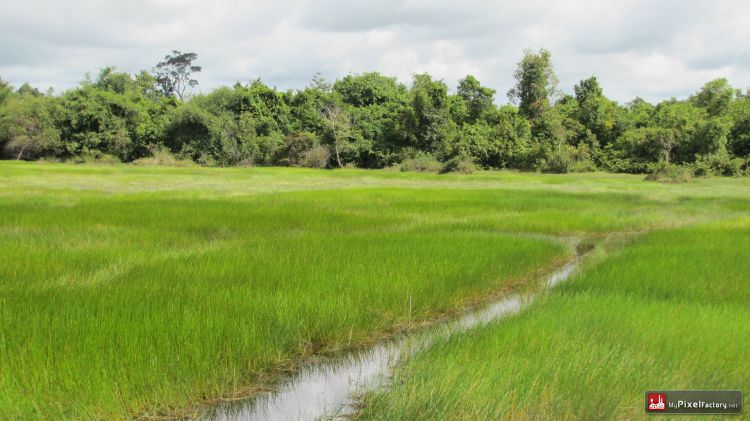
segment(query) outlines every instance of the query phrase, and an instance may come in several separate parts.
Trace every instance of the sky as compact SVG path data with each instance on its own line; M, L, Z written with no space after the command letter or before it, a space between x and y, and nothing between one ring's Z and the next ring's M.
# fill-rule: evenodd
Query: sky
M713 78L725 77L738 89L750 86L750 0L568 0L564 1L396 0L274 0L239 1L231 0L4 0L0 13L0 77L17 87L26 82L41 89L53 88L57 93L76 86L88 72L95 76L100 68L110 66L133 73L150 69L172 50L197 52L203 70L198 76L202 93L218 86L257 79L283 90L305 88L317 71L331 81L349 74L377 71L408 83L414 73L428 72L454 89L458 80L470 73L497 92L496 103L506 103L515 68L525 48L550 50L562 92L571 93L576 82L595 74L608 97L624 103L638 96L653 102L673 97L685 98Z

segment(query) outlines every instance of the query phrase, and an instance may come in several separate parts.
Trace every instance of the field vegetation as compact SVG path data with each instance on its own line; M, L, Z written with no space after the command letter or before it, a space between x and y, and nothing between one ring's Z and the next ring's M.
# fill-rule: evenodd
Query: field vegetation
M276 370L292 368L303 357L358 346L455 312L471 302L519 287L572 257L572 245L585 238L602 244L665 228L618 250L565 287L514 320L438 347L398 371L399 385L383 398L375 397L365 416L409 418L415 414L455 417L503 412L533 415L527 390L541 390L547 413L582 414L583 399L564 405L566 395L558 393L577 379L617 383L612 390L631 392L652 377L638 368L668 371L663 384L686 385L719 368L701 384L746 386L747 336L747 219L733 219L748 212L748 178L701 178L690 184L649 183L636 176L599 173L564 175L483 172L439 175L388 171L85 165L4 162L0 170L0 419L109 419L197 413L204 402L250 393ZM617 361L610 378L601 366L607 361ZM717 322L703 342L696 336ZM726 360L704 360L720 353ZM456 413L459 400L468 406Z
M649 233L625 244L611 244L569 282L560 286L522 313L502 322L438 344L395 370L391 388L368 396L360 418L370 420L404 420L547 419L637 419L644 416L643 396L646 390L720 389L750 390L750 306L750 219L744 217ZM735 205L747 210L747 200Z

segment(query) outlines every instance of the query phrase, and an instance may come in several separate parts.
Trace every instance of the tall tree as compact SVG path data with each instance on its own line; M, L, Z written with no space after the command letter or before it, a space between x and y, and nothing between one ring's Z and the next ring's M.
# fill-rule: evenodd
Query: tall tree
M166 96L177 96L180 100L184 100L184 95L188 88L194 87L198 85L198 81L192 78L193 73L197 73L202 70L202 66L193 65L193 63L198 57L196 53L183 53L177 50L173 50L171 54L166 55L163 61L157 64L154 70L156 77L156 81L162 92Z
M4 103L7 98L9 98L13 91L13 88L6 82L1 79L0 80L0 107Z
M693 147L696 134L705 122L705 111L687 101L664 101L656 106L654 117L654 125L667 130L671 132L670 136L661 135L657 137L664 146L665 158L668 162L682 163L691 162L695 159Z
M714 117L726 114L729 110L730 105L735 95L735 90L728 82L726 78L718 78L705 84L698 93L691 97L690 101L695 105L706 110L709 116Z
M310 88L318 90L325 93L330 93L332 89L332 84L328 82L321 72L316 72L313 76L311 81Z
M442 80L433 80L431 76L425 73L415 75L408 103L403 117L404 133L410 143L418 149L424 151L433 152L435 147L449 134L452 122L450 118L448 88Z
M578 84L574 86L575 96L578 107L576 115L578 121L595 135L600 144L605 145L612 142L617 135L616 131L618 106L604 97L602 90L596 77L592 77L582 80Z
M384 76L377 72L370 72L356 75L348 75L334 83L333 90L340 96L344 103L357 107L365 107L375 105L381 105L387 103L401 100L405 95L405 87L402 85L393 77Z
M537 53L530 50L526 50L514 74L516 84L508 93L509 99L519 105L519 112L525 117L531 119L539 118L550 105L550 99L556 94L558 80L553 69L550 52L541 48Z
M623 124L625 129L649 127L653 125L653 120L655 111L655 107L640 97L636 97L636 98L625 104L623 110Z
M750 158L750 96L746 95L738 99L732 103L730 113L732 121L732 127L729 136L729 149L737 156L744 156Z
M401 131L397 127L407 100L408 89L393 77L384 76L376 72L370 72L362 74L348 75L335 82L333 89L335 95L341 98L356 123L353 128L353 136L357 150L357 164L361 166L374 167L380 167L391 164L398 160L397 155Z
M468 113L468 123L476 122L494 108L494 100L495 90L482 86L478 80L473 75L467 75L465 78L459 81L457 92L458 96L461 97L466 105Z
M340 154L342 149L351 136L353 123L350 115L342 107L337 104L327 104L322 113L323 120L325 124L326 130L330 138L334 151L338 166L343 168L343 165Z
M0 121L0 130L7 138L6 149L17 160L28 158L34 159L49 153L55 153L60 146L60 131L55 127L51 105L53 99L41 95L23 94L13 95L7 102L5 112Z

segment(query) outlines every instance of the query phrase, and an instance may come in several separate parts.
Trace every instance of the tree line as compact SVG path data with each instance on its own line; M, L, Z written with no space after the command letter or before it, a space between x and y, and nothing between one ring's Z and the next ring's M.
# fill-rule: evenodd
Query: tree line
M218 88L204 94L188 95L197 82L192 75L201 71L196 54L173 51L151 71L131 75L107 66L93 79L88 77L77 87L58 95L42 92L26 84L17 89L0 80L0 149L6 159L132 162L161 156L204 165L284 165L288 166L381 168L395 166L419 170L473 166L489 169L504 168L556 172L603 170L643 174L666 164L684 166L698 174L737 175L747 173L750 156L750 90L736 90L723 78L710 81L686 100L669 99L654 105L638 97L622 105L607 98L594 75L574 85L574 95L561 94L548 50L525 51L514 74L515 86L507 93L512 104L496 106L496 92L470 75L459 81L455 92L428 74L416 74L408 87L391 77L374 72L348 75L330 84L318 73L304 89L280 91L258 80Z

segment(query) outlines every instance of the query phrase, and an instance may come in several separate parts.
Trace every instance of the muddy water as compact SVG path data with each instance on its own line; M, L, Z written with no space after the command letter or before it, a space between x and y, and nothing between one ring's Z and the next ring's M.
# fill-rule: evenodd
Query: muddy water
M389 369L403 359L407 358L437 340L444 339L518 312L533 300L536 294L507 296L484 307L466 313L459 317L400 338L384 342L366 350L347 354L334 359L326 359L303 366L293 378L282 380L275 391L257 395L249 399L215 407L203 418L207 420L227 421L276 420L328 420L345 419L356 411L356 402L352 399L364 391L372 390L388 381ZM541 289L550 288L567 279L575 269L578 261L573 261L560 268L549 276Z

